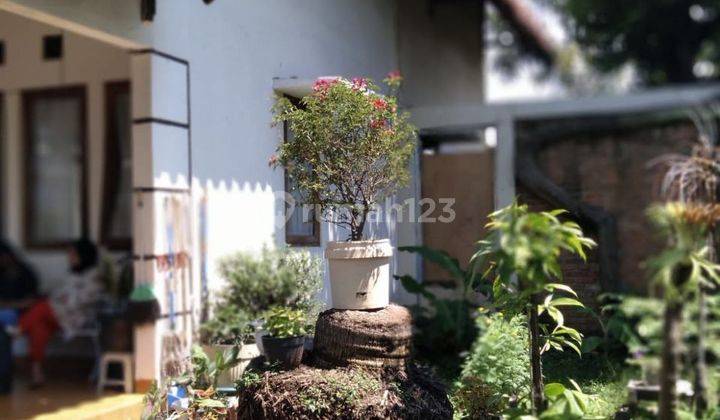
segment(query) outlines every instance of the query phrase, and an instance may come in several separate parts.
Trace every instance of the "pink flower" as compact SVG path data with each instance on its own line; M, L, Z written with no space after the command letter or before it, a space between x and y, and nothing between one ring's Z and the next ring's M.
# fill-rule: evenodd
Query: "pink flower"
M271 166L275 166L277 165L279 161L279 156L278 158L277 154L272 154L268 161L268 165Z
M377 120L373 119L370 123L370 127L373 129L378 129L389 126L388 125L388 121L384 119Z
M358 90L363 90L367 88L367 81L365 78L359 77L355 77L357 78L353 78L351 82L352 84L353 89Z
M384 78L385 83L386 83L392 87L398 87L401 83L403 79L401 73L397 70L388 73L385 79Z
M373 106L378 110L384 110L386 109L388 105L386 101L384 99L380 98L377 98L372 101Z
M327 91L331 86L338 82L338 78L318 78L315 82L313 86L313 91L316 92L323 93Z

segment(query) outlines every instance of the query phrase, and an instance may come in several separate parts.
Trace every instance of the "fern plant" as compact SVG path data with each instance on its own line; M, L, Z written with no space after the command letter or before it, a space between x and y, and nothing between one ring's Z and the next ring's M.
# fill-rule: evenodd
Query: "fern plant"
M544 409L543 381L540 356L542 352L551 349L562 350L564 346L571 348L579 353L582 337L578 331L565 325L562 307L583 307L574 291L568 286L559 282L562 277L559 259L562 252L570 252L586 259L585 251L596 244L584 235L579 225L571 221L562 221L558 218L565 210L556 210L549 212L530 212L527 206L515 203L489 215L490 222L486 225L490 232L488 237L478 243L479 247L472 259L472 267L485 268L483 277L491 282L494 305L509 315L528 312L532 381L531 393L534 413ZM553 319L555 327L540 326L539 315L546 313Z

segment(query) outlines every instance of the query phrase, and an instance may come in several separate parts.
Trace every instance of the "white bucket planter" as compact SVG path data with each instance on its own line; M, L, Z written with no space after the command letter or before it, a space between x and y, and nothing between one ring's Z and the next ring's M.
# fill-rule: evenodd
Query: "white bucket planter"
M393 254L392 246L387 238L382 240L376 240L341 242L329 242L324 253L328 260L332 302L332 307L336 309L350 309L355 310L383 308L389 304L389 272L390 258Z
M219 375L218 380L218 386L227 388L230 387L234 387L235 382L242 377L243 374L250 362L255 358L261 355L257 345L254 343L250 344L244 344L240 346L238 357L239 357L240 361L236 366ZM229 351L233 348L233 345L225 345L215 344L213 345L206 345L202 347L209 359L214 361L217 354Z

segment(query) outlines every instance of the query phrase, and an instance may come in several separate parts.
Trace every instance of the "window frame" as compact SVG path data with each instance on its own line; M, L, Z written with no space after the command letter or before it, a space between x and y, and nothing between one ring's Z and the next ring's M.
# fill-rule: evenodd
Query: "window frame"
M313 235L289 235L287 227L290 220L288 219L284 225L285 235L285 241L287 245L298 247L317 247L321 246L321 225L316 215L314 210L310 213L313 218ZM283 121L283 142L287 141L290 129L287 121ZM286 172L283 168L284 189L287 194L290 194L289 187L290 183ZM296 106L300 106L300 98L288 95L283 95ZM287 217L287 205L285 205L284 213Z
M104 158L103 187L101 209L100 232L100 243L110 250L117 251L132 251L132 235L126 238L116 237L111 237L112 218L117 202L117 195L119 191L119 175L121 171L119 156L120 140L117 135L118 132L114 116L116 109L116 103L115 99L119 94L131 94L131 87L129 79L119 81L110 81L105 83L104 88L105 113L104 118L105 131L104 136Z
M79 119L80 135L79 143L81 153L80 158L81 173L80 180L81 201L80 205L81 213L81 237L88 237L88 194L87 187L88 169L87 154L88 144L87 109L87 90L85 84L59 87L22 90L23 147L24 159L24 197L23 201L24 209L23 235L25 247L36 250L56 250L65 248L78 238L69 238L57 241L38 241L33 238L33 228L32 224L37 207L33 201L36 184L33 168L34 144L32 140L33 131L31 114L34 104L40 100L52 98L74 98L79 99L80 107Z

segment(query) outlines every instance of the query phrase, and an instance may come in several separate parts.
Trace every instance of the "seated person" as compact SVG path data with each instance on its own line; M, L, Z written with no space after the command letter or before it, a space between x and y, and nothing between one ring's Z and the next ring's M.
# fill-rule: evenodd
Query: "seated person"
M30 307L38 298L38 281L36 275L27 263L4 241L0 239L0 328L12 327L16 324L20 313Z
M32 383L34 387L40 386L44 381L43 363L47 346L51 338L57 331L61 330L67 338L72 338L76 332L96 317L95 306L99 298L102 288L97 277L98 252L96 246L90 241L83 239L74 243L68 250L68 258L70 273L58 290L52 292L48 298L38 300L21 315L19 322L19 331L29 337L29 353L31 364Z

